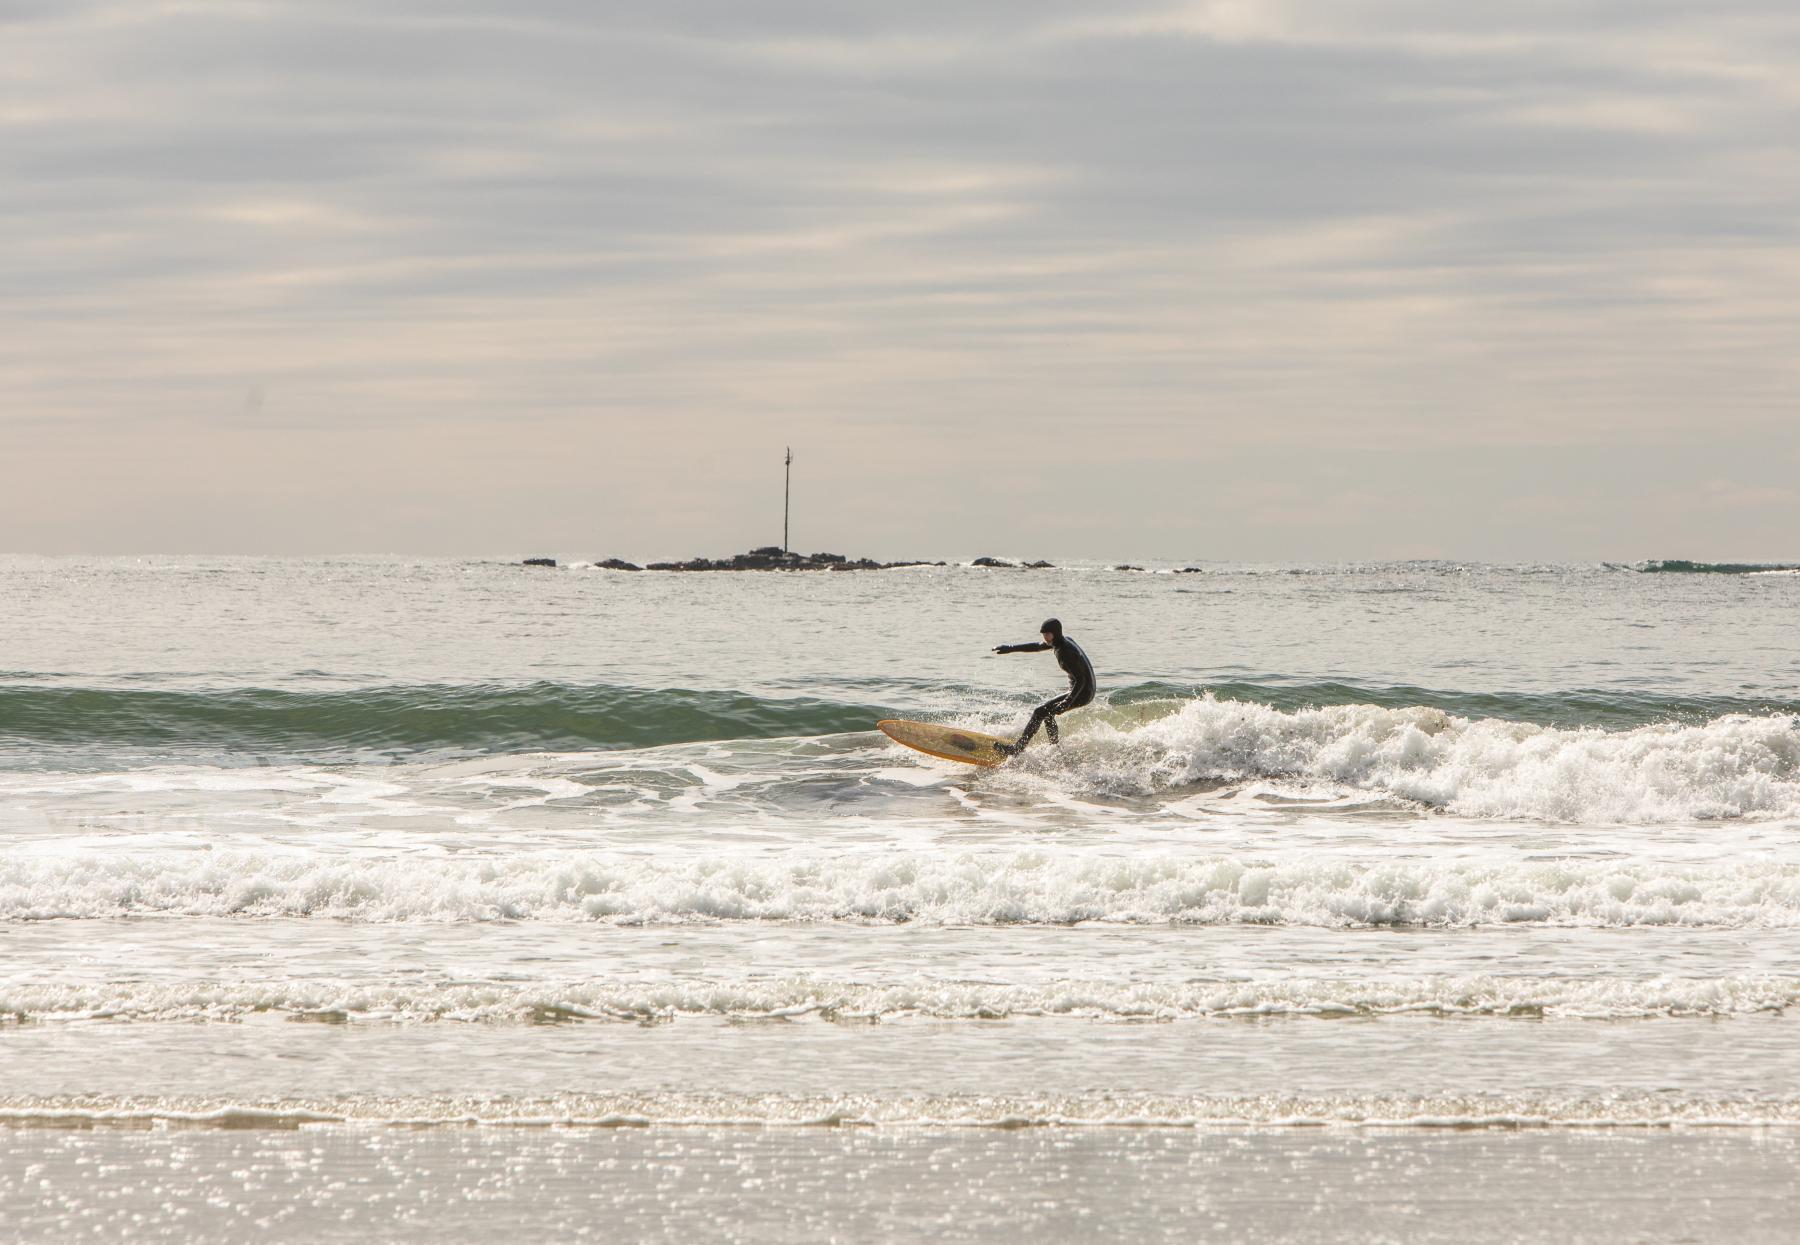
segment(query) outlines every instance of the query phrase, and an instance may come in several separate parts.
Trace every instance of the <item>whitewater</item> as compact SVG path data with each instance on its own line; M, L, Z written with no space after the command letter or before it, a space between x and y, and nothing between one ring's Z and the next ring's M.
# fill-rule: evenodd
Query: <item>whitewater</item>
M1800 579L1723 564L1245 566L1198 561L995 571L966 564L836 574L694 574L527 567L508 559L4 558L0 570L0 1205L33 1198L27 1169L191 1172L197 1205L245 1171L429 1186L485 1129L565 1195L598 1163L708 1207L711 1185L670 1175L685 1162L732 1187L875 1169L903 1176L963 1163L1025 1182L1079 1150L1098 1171L1162 1170L1172 1190L1233 1159L1173 1135L1237 1130L1266 1161L1341 1182L1363 1162L1419 1163L1449 1181L1536 1182L1550 1169L1606 1171L1628 1148L1645 1180L1707 1169L1720 1186L1792 1163L1800 1096L1800 664L1791 639ZM1065 741L984 772L902 750L872 728L890 715L1010 732L1062 682L1049 658L991 656L1054 613L1096 661L1100 698L1066 720ZM1551 1135L1528 1154L1494 1137Z

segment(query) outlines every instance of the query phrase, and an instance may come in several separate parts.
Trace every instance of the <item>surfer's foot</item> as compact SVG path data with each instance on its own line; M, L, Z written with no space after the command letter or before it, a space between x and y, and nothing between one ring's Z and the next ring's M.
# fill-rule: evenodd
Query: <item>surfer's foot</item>
M1000 743L995 744L995 750L1008 757L1016 756L1023 751L1023 746L1018 744Z

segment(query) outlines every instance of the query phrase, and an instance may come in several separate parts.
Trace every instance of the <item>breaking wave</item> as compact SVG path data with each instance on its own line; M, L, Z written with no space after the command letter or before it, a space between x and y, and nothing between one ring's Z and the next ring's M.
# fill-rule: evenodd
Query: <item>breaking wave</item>
M1114 796L1165 804L1223 784L1268 783L1301 794L1365 795L1466 817L1588 824L1669 823L1800 817L1800 719L1791 707L1716 699L1609 696L1595 691L1554 697L1447 693L1314 682L1303 686L1228 684L1195 695L1155 683L1129 688L1068 720L1067 747L1034 749L1014 764L981 776L951 765L947 771L983 784L1047 784L1058 793ZM315 767L441 754L646 749L689 742L838 736L831 753L843 784L858 784L871 760L940 765L890 745L868 730L885 709L876 704L727 692L540 685L402 688L312 693L261 690L203 693L0 686L0 757L31 770L136 771L188 757L210 765L291 759ZM1014 729L1021 714L1009 707L976 718L991 730ZM580 783L563 783L572 799L582 795Z
M1256 860L1242 856L1113 855L1024 852L935 852L676 858L600 853L468 858L370 858L295 852L143 852L0 858L0 920L173 915L324 918L362 922L557 921L637 925L756 921L958 924L1252 924L1336 927L1538 924L1595 927L1678 926L1800 928L1800 866L1769 861L1686 865L1586 860L1487 864L1406 859L1379 863Z
M1697 724L1663 723L1619 731L1559 728L1496 718L1470 719L1429 707L1388 708L1359 703L1285 711L1257 703L1216 699L1210 694L1142 724L1097 722L1082 732L1070 764L1086 769L1093 786L1118 793L1163 792L1198 783L1281 780L1395 797L1463 816L1585 823L1687 822L1731 818L1800 816L1800 725L1794 717L1733 714ZM1028 765L1044 771L1056 763L1027 752Z
M1174 1020L1221 1017L1433 1015L1467 1017L1591 1018L1722 1017L1783 1011L1800 1003L1800 978L1756 974L1706 979L1554 979L1487 976L1164 983L1070 980L1034 985L919 979L891 984L798 977L727 982L698 981L440 982L417 980L361 984L317 980L183 983L124 982L102 985L10 984L0 988L0 1021L42 1023L111 1020L236 1022L259 1014L326 1023L657 1021L688 1017L893 1021L909 1019L970 1020L1057 1017L1109 1021Z

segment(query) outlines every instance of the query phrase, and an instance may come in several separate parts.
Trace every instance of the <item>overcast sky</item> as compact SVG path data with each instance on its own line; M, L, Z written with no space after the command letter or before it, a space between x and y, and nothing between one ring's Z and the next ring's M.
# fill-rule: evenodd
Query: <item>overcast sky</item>
M1549 2L881 3L317 0L223 3L0 1L0 549L43 552L399 552L657 556L725 553L780 540L782 446L796 448L794 546L868 555L1304 559L1440 556L1498 559L1800 556L1800 20L1792 3Z

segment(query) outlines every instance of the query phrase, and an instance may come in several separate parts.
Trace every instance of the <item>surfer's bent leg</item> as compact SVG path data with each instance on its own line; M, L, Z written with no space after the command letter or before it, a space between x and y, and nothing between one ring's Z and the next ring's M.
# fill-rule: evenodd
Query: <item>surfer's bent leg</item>
M1063 714L1088 705L1094 697L1090 689L1085 695L1072 692L1045 705L1038 711L1046 714L1043 724L1048 737L1053 744L1060 744L1059 728L1056 718Z
M1055 715L1064 709L1068 696L1059 696L1035 709L1024 731L1018 740L1006 750L1012 755L1024 750L1040 728L1048 723L1050 739L1054 742L1059 742L1059 737L1053 720Z

